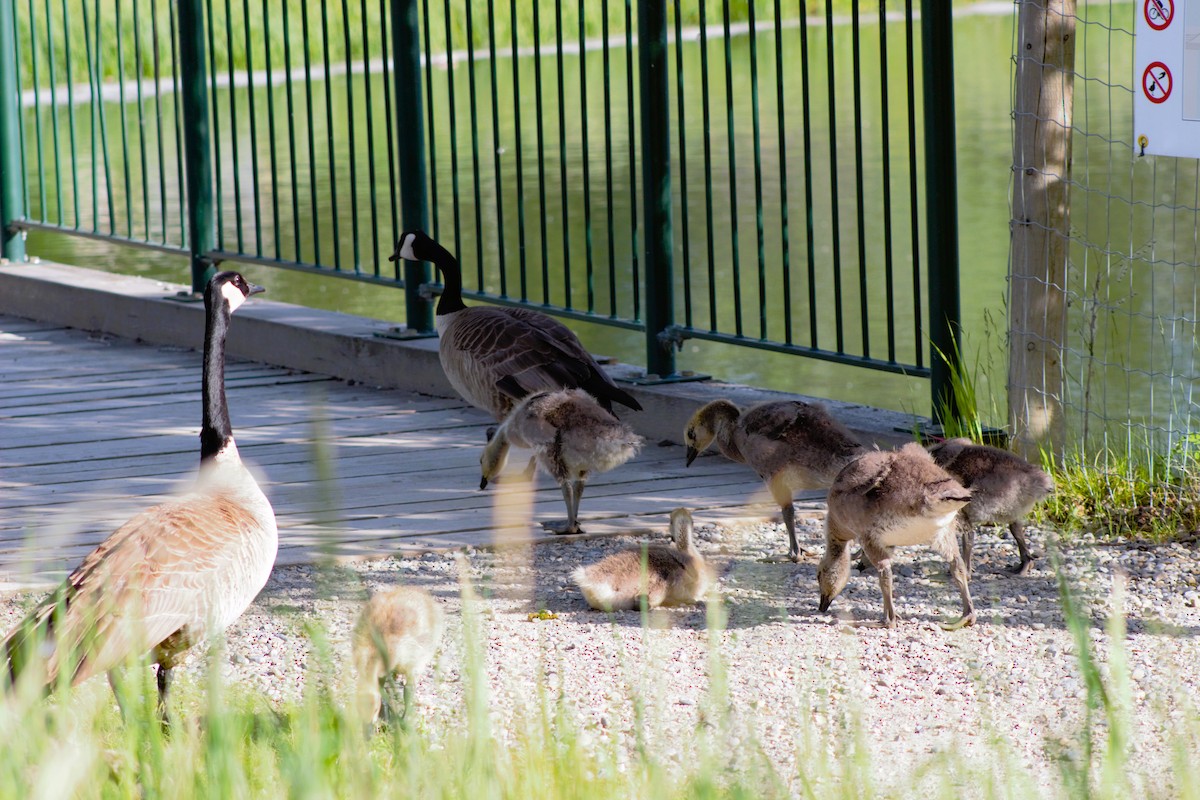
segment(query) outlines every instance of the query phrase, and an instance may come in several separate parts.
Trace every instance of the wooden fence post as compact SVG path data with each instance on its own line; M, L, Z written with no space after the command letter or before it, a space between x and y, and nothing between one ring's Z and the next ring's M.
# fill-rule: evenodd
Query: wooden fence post
M1021 0L1019 13L1016 61L1013 158L1013 189L1011 235L1008 405L1015 449L1027 457L1035 457L1042 448L1061 457L1065 443L1063 408L1066 273L1069 248L1069 181L1071 157L1076 0Z

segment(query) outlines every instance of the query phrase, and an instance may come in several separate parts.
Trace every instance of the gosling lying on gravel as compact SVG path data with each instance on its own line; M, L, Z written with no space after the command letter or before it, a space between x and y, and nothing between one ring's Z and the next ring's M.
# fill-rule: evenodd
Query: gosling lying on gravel
M585 391L574 389L531 394L517 404L491 438L481 456L481 490L504 469L511 445L532 450L537 464L560 484L567 508L566 522L544 523L544 527L558 534L573 534L583 532L578 523L579 502L587 479L591 473L605 472L623 464L638 453L643 441L632 429L618 420Z
M403 697L405 718L411 705L414 684L426 670L436 651L444 628L444 615L441 607L427 591L413 587L398 587L372 596L363 608L354 630L353 655L358 678L358 697L361 714L373 722L379 718L386 681L393 680L400 674L404 674Z
M1054 489L1053 479L1042 470L1013 453L993 447L973 444L968 438L954 438L932 446L928 450L937 463L960 481L971 493L972 499L960 513L960 536L962 556L967 568L971 569L975 527L981 524L1007 524L1019 550L1020 562L1011 570L1018 575L1028 574L1034 560L1029 551L1024 532L1024 518L1036 504L1049 495Z
M838 475L830 491L826 521L826 550L818 568L820 611L825 612L847 583L850 567L850 543L857 540L869 560L878 570L884 610L883 627L895 627L897 617L892 600L892 551L895 546L928 544L949 562L951 577L962 595L963 615L958 622L942 626L949 630L974 624L975 614L968 587L968 572L955 538L957 513L971 500L971 493L936 463L920 445L911 442L898 450L869 452L849 464Z
M693 520L689 509L680 508L673 511L670 518L670 530L673 546L655 545L631 548L609 556L596 564L576 569L572 576L591 608L605 611L638 609L644 596L649 607L691 604L702 601L715 582L715 574L696 547L692 537Z
M715 440L719 451L731 460L747 464L764 480L775 501L780 505L789 540L789 560L799 561L799 548L795 528L794 494L799 490L828 488L845 465L866 450L822 405L793 401L779 401L760 404L741 412L733 402L723 399L711 402L698 410L689 421L685 434L688 465Z

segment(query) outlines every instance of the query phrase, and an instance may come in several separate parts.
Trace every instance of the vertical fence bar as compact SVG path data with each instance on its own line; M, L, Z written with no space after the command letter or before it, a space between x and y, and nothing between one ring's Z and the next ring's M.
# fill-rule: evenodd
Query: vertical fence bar
M202 292L215 270L208 256L214 245L212 168L210 144L209 117L205 55L205 22L200 0L179 0L179 67L181 79L187 205L188 237L193 292Z
M638 44L642 146L642 165L646 299L645 316L647 373L667 377L676 373L674 349L669 341L660 340L660 335L673 325L673 262L672 205L670 178L669 75L667 56L666 0L638 0Z
M401 190L401 218L404 230L425 229L428 223L427 186L425 170L425 135L422 102L420 41L417 14L417 0L391 0L391 29L393 49L393 73L395 92L396 129ZM431 280L431 270L426 263L405 262L404 272L407 328L413 332L428 333L433 331L433 305L420 294L421 285Z
M950 3L926 0L921 7L924 130L925 136L928 288L930 340L935 350L931 355L931 396L935 421L943 422L945 417L957 418L959 413L951 387L953 364L957 351L956 339L960 325L960 301L958 268L956 147L953 66L953 30Z
M13 227L13 223L25 216L23 192L24 181L19 144L19 98L16 73L16 58L15 15L12 1L0 0L0 255L14 261L25 261L25 248L23 236Z

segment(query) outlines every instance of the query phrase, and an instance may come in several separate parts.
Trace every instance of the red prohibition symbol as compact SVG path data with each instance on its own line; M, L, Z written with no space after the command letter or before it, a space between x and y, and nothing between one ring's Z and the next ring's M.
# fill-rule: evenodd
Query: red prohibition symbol
M1172 77L1169 69L1164 63L1155 61L1148 65L1144 71L1142 80L1144 94L1150 102L1158 104L1165 102L1171 94L1172 88Z
M1144 9L1144 17L1151 28L1157 31L1161 31L1167 28L1173 19L1175 0L1145 0Z

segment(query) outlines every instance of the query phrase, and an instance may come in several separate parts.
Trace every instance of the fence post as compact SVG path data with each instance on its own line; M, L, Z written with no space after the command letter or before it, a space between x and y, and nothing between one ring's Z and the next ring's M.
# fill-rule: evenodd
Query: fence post
M647 373L664 377L672 376L676 373L674 346L665 335L673 326L673 243L670 168L669 85L668 77L666 0L638 0L638 40L643 206L643 238L644 244L646 360Z
M215 247L213 177L205 52L205 22L201 0L178 0L179 24L179 61L183 123L187 208L187 230L192 288L193 293L202 293L217 268L209 256Z
M951 4L942 0L923 0L921 7L923 89L923 113L925 133L927 238L927 284L930 340L934 350L930 355L933 416L937 423L960 418L962 410L958 408L952 388L952 370L962 367L957 362L961 327L959 275L955 117L953 57L953 34Z
M421 75L421 55L416 0L390 0L392 28L393 70L401 202L401 222L403 230L426 229L428 225L427 189ZM434 331L432 302L420 295L421 286L432 279L432 270L428 264L404 261L407 329L413 333L429 333Z
M1069 227L1068 181L1071 153L1076 0L1047 0L1020 3L1016 60L1013 156L1012 245L1010 276L1008 407L1016 450L1029 457L1037 457L1042 447L1061 457L1066 433L1062 411L1066 268Z
M20 108L20 97L16 79L15 46L15 22L12 0L0 0L0 255L13 261L25 261L25 246L23 234L13 226L16 221L24 218L24 178L19 142Z

